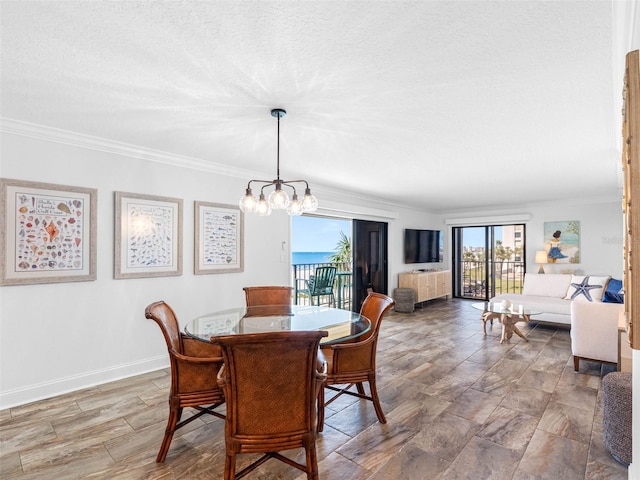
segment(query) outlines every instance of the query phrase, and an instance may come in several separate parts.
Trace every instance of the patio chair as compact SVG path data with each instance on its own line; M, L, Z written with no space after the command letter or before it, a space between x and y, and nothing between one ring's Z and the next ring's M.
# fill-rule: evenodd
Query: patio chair
M311 305L314 305L314 297L317 298L318 306L320 303L320 296L330 296L330 301L329 302L335 306L334 287L334 283L337 271L336 267L325 266L323 267L317 267L314 275L311 275L309 279L296 279L296 299L299 294L305 294L309 297Z

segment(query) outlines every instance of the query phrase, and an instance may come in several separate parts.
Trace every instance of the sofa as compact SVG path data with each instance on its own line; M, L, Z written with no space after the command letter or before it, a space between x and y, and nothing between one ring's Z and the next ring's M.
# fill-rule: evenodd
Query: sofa
M522 294L502 294L492 298L490 302L500 302L507 299L513 304L521 304L533 309L538 309L544 313L530 317L531 321L566 325L571 327L571 340L575 371L579 370L580 359L609 363L617 363L618 355L618 325L620 316L624 311L624 299L622 291L622 282L606 276L586 276L566 274L534 274L526 273Z
M538 274L526 273L521 294L512 293L500 294L489 300L493 302L500 302L507 299L513 304L521 304L533 309L538 309L544 313L532 316L531 321L565 325L571 327L571 304L575 302L592 303L606 303L610 306L615 304L605 300L610 297L606 294L611 278L607 276L587 276L567 274ZM618 292L621 288L621 284L615 283Z

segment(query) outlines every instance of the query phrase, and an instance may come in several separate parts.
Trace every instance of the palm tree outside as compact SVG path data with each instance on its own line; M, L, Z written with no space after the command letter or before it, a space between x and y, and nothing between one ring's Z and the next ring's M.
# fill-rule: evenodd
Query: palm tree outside
M294 287L298 287L314 275L316 267L327 265L335 266L338 271L336 278L336 288L340 290L340 300L344 299L343 304L347 304L350 299L350 277L352 269L351 228L351 220L338 218L305 215L298 217L292 217L292 280ZM298 301L307 302L308 300L303 293L298 294L298 288L294 292L294 303L298 304Z
M352 254L351 245L351 239L344 232L340 231L340 239L337 244L335 248L335 253L329 256L329 260L333 263L340 264L342 269L346 271L351 271Z

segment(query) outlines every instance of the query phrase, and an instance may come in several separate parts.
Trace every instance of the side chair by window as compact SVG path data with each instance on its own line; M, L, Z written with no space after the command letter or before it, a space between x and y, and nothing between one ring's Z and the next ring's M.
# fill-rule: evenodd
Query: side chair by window
M249 307L253 306L274 305L290 305L291 303L293 287L285 286L252 286L250 287L244 287L246 299L246 305Z
M319 297L324 296L330 296L330 301L335 307L334 287L334 283L337 271L336 267L325 266L327 267L317 267L314 275L311 275L309 279L296 279L297 284L296 294L296 298L299 293L305 294L309 297L311 305L314 305L314 297L317 298L318 305L321 303Z
M318 370L318 348L321 338L328 335L326 331L299 331L295 332L274 332L213 337L211 342L221 347L225 364L218 376L218 381L225 393L227 413L225 427L226 452L224 480L240 479L272 457L307 473L307 479L318 479L318 466L316 448L316 435L317 423L316 402L326 375ZM251 453L264 453L259 459L236 473L236 455ZM306 453L306 466L278 452L294 448L304 448Z
M153 320L158 324L164 336L167 346L170 360L171 372L171 384L169 396L169 415L163 440L155 462L161 463L165 460L175 431L185 425L205 414L210 414L223 419L224 415L213 410L224 403L224 395L217 383L217 375L222 365L223 358L219 347L212 344L191 338L181 333L175 314L172 308L162 300L148 305L145 310L145 318ZM181 422L182 411L186 406L196 409L197 413Z
M355 340L343 343L332 344L321 347L319 356L327 363L327 379L325 383L325 388L339 393L325 402L324 388L320 391L318 399L318 431L322 431L324 422L324 408L343 394L347 394L373 402L376 414L380 423L386 423L386 418L381 407L376 386L376 353L378 337L383 316L392 308L395 303L390 297L379 293L370 292L363 302L360 313L371 321L372 325L370 330ZM369 382L370 396L365 393L363 382ZM349 390L355 385L357 391Z

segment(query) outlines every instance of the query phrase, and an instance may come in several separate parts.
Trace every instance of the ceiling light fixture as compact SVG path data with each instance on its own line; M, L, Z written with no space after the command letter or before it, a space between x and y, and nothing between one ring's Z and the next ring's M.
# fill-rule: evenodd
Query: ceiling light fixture
M240 200L239 205L241 211L265 216L270 215L272 210L279 209L285 209L289 215L300 215L305 212L312 212L317 210L318 204L317 198L311 193L308 182L304 180L295 180L285 181L280 179L280 162L279 158L280 142L280 119L287 115L284 109L276 108L271 110L271 115L278 119L277 140L277 178L271 181L265 180L249 180L245 194ZM295 183L305 183L305 192L302 200L298 199ZM255 182L263 184L260 190L260 194L258 199L252 194L251 185ZM265 197L265 187L274 186L274 190L270 193L267 201ZM292 196L290 200L286 191L281 187L285 186L292 189Z

